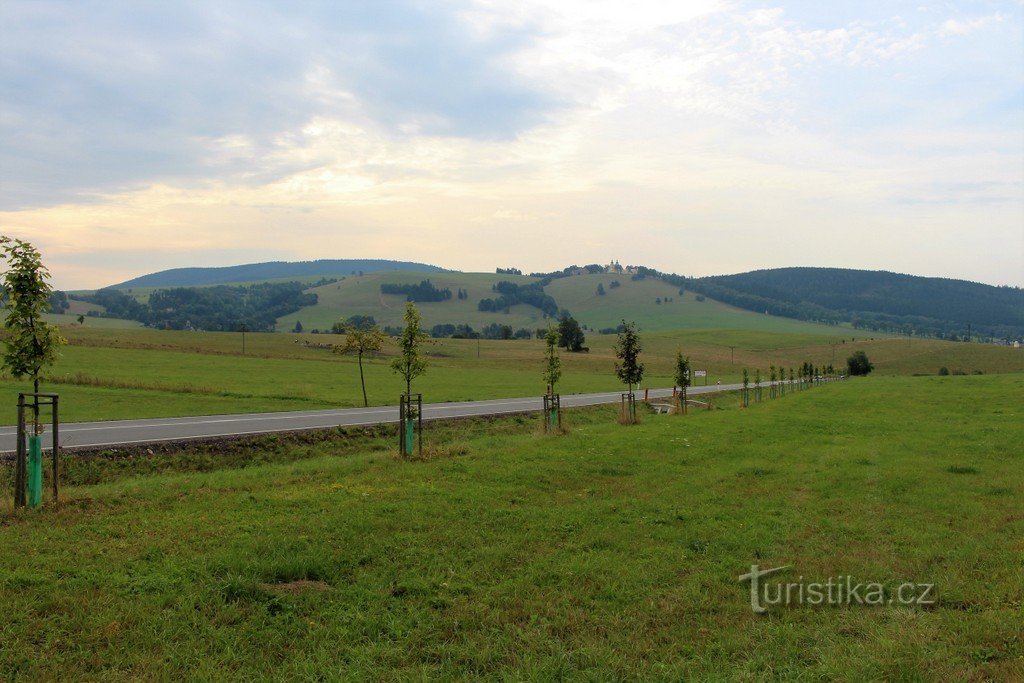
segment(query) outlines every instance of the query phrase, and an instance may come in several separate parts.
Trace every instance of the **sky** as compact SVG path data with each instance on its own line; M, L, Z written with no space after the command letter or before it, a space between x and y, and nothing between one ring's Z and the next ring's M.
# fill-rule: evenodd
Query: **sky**
M58 289L95 288L166 268L325 258L391 258L473 272L515 266L529 272L614 260L695 276L799 265L876 269L1024 287L1024 1L958 2L799 2L532 0L231 1L3 0L0 4L0 232L29 240L40 250Z

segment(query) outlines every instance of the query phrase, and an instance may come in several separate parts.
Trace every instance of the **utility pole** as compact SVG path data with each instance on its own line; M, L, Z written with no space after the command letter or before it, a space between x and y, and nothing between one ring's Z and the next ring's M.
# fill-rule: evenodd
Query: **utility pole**
M734 354L735 346L730 346L731 356L731 363L734 364Z
M246 327L245 323L241 323L242 346L242 352L243 356L246 355L246 341L245 337Z

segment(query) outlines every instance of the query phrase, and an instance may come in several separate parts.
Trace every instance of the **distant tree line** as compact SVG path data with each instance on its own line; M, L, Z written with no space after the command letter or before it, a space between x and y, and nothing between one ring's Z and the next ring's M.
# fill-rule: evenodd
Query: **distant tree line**
M499 340L518 339L530 339L534 333L524 327L514 331L511 326L498 323L492 323L483 327L478 331L466 324L457 324L445 323L432 326L430 336L434 338L474 339L478 338Z
M520 276L523 274L521 270L517 268L512 267L508 268L500 268L500 267L496 269L496 274L503 275L516 275Z
M525 304L538 308L546 315L554 317L558 314L559 309L555 299L543 291L543 286L539 283L534 283L523 285L507 281L502 281L492 285L492 290L500 296L482 299L478 304L478 311L491 312L507 311L510 307L519 304Z
M422 281L418 284L405 284L383 283L379 287L383 294L405 295L408 302L438 302L452 299L452 291L448 288L437 288L429 279Z
M211 287L160 289L152 292L147 303L143 304L124 291L113 289L102 289L90 294L82 295L83 300L103 307L105 311L100 317L122 318L138 321L150 327L166 329L191 329L211 331L234 331L245 325L250 331L274 331L277 319L317 303L317 295L305 292L308 288L327 284L333 280L312 284L295 282L281 283L265 283L243 286L220 285Z
M786 268L689 280L686 286L708 296L745 309L832 324L849 320L856 328L897 333L910 333L950 339L962 339L967 336L997 339L1017 339L1024 335L1024 291L1017 287L1001 287L944 278L928 278L894 273L828 268Z
M65 313L69 307L69 302L66 293L62 291L54 291L48 298L48 302L52 313L59 314ZM3 299L6 301L6 294Z

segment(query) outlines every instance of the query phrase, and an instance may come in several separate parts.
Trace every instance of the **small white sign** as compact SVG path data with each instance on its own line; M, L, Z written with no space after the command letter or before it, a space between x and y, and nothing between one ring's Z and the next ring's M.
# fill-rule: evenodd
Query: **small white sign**
M707 370L694 370L693 372L693 376L696 377L706 377L707 375Z

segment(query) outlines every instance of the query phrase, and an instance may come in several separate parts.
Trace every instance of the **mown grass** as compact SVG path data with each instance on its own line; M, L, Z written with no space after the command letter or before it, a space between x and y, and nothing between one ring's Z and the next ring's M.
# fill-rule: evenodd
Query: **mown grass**
M419 462L400 461L371 433L364 449L338 440L253 446L251 466L135 475L129 466L95 464L79 470L101 484L69 487L63 507L0 517L0 675L6 678L331 678L389 680L416 678L598 679L1011 680L1023 677L1024 517L1021 512L1024 377L999 377L875 378L831 385L740 410L697 412L685 417L647 415L640 426L620 427L611 408L569 413L570 434L556 438L539 435L533 418L431 428L428 438L441 457ZM936 584L938 603L931 607L788 607L755 616L738 577L752 565L787 566L810 581L844 574L893 587L905 581Z

